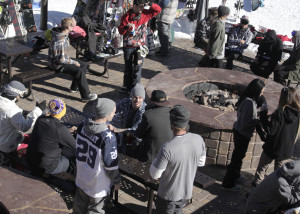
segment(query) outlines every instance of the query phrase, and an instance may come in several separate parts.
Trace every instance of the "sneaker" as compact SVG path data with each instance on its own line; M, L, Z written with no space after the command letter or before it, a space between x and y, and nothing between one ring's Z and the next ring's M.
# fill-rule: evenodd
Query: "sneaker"
M239 184L242 184L245 180L245 176L242 175L238 178L237 178L235 182Z
M170 52L163 52L159 51L155 53L157 57L158 56L169 56L170 54Z
M77 89L71 89L69 90L71 94L72 93L78 93L79 92L79 88L75 88Z
M237 192L241 191L241 186L236 184L235 186L227 188L227 187L222 186L221 188L228 191Z
M98 98L97 94L89 94L86 98L82 98L82 101L92 101Z

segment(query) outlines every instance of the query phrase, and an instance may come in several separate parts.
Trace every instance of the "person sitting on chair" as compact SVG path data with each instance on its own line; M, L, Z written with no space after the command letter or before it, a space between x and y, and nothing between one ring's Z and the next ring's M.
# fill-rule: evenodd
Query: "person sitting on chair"
M276 70L274 72L274 81L279 83L283 85L286 85L286 81L284 80L288 79L290 83L290 81L295 81L300 82L300 31L293 31L292 34L292 42L294 43L294 47L292 53L291 53L289 58L281 65L277 66Z
M249 27L249 21L248 17L244 15L240 20L240 24L232 29L230 33L228 41L227 54L226 53L227 57L226 69L230 69L231 71L233 68L233 61L236 57L237 54L240 57L242 57L243 51L248 47L251 42L253 35Z
M275 70L278 63L281 60L283 48L283 44L281 40L276 36L276 32L273 30L269 30L265 35L265 36L258 48L258 51L255 60L250 66L251 71L255 74L262 77L267 78L268 78L271 73Z
M86 77L86 72L88 68L87 64L81 61L77 60L72 60L69 55L70 44L68 35L72 31L74 22L74 18L64 18L61 22L61 27L53 28L51 32L51 42L49 46L48 59L49 67L57 72L61 72L70 74L73 78L73 80L70 89L71 93L79 91L81 95L82 101L91 101L96 99L98 95L90 93L88 83Z
M14 80L5 86L0 96L0 166L10 166L12 162L1 153L9 153L13 155L17 156L16 150L19 144L23 142L24 138L23 133L28 131L32 127L33 127L37 119L42 113L42 112L46 107L46 102L37 103L33 110L25 117L22 110L16 103L25 95L27 91L24 85L19 82Z

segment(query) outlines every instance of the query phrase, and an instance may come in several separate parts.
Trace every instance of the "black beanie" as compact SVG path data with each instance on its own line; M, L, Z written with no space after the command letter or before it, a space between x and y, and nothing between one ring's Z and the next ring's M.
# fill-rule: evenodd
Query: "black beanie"
M144 4L147 2L144 0L134 0L133 4L138 6L139 5Z
M230 9L228 7L221 5L218 7L218 17L222 17L223 16L231 14L230 13Z

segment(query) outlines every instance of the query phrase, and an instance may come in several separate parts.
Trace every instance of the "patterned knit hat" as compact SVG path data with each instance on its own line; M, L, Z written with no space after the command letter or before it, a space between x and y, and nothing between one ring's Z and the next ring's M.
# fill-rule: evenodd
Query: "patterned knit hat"
M55 99L50 101L49 104L49 111L52 116L60 119L61 118L66 114L66 106L63 100L59 98L57 98Z

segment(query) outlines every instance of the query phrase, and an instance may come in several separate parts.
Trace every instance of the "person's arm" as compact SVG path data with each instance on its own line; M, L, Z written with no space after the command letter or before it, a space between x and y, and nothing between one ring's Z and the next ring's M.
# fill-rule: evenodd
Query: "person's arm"
M222 31L218 25L217 27L218 23L215 23L213 29L211 28L210 38L209 39L208 52L209 56L215 58L217 56L217 52L218 48L221 44L220 43L219 38L221 35Z
M121 176L118 169L118 160L117 143L115 137L114 137L110 139L108 137L104 139L104 143L102 148L101 149L103 159L104 167L106 173L111 180L114 184L120 184L121 180Z
M248 30L245 35L244 39L242 40L244 40L244 44L241 44L241 46L244 50L245 49L248 47L252 40L253 36L252 32L249 30Z
M127 25L128 25L128 23L129 13L125 13L121 18L120 24L118 28L118 30L121 35L125 35L129 28Z
M169 4L170 0L160 0L159 3L158 3L161 8L162 9L163 9Z
M254 108L256 108L254 101L252 101L247 99L242 102L244 102L241 110L241 114L242 124L245 124L245 127L250 127L248 128L255 127L259 120L257 119L257 115L255 113Z
M290 185L283 177L279 178L279 189L278 189L280 196L283 200L284 204L287 204L292 205L296 203L300 200L300 193L297 186L296 188L295 188Z
M58 128L58 131L60 139L60 143L64 146L68 147L68 148L76 150L76 141L75 139L69 130L66 126L62 125L62 126Z
M42 114L42 110L38 107L34 107L34 109L28 114L26 118L23 115L21 111L17 113L11 118L11 122L14 127L22 132L27 132L30 128L34 126L35 122L40 115Z
M62 64L75 64L78 62L71 59L70 59L68 51L66 48L66 42L68 42L68 40L64 40L62 41L58 41L54 42L53 50L52 50L54 55L57 62L57 63Z
M202 153L199 160L197 164L198 167L201 167L205 165L206 159L206 151L205 144L203 140L204 139L200 140L203 142L201 142L202 146Z
M154 161L152 163L150 169L150 174L153 179L157 179L161 177L162 173L164 172L167 167L169 159L169 155L166 151L164 146L163 145L160 149L158 154Z
M146 22L150 20L152 18L157 15L161 12L161 8L158 4L152 3L152 4L149 10L145 10L144 8L142 15L143 13L144 19L145 21L146 19Z

